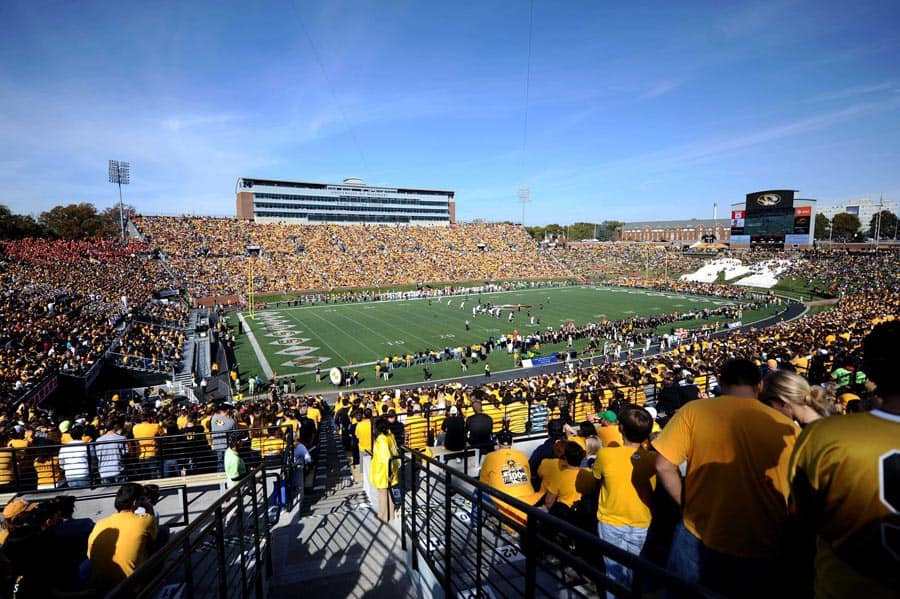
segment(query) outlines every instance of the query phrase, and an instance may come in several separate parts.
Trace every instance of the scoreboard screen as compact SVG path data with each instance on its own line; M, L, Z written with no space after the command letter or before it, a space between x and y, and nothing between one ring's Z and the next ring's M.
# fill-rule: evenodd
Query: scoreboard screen
M770 190L747 194L744 210L731 210L731 237L734 242L750 243L751 247L759 245L769 247L808 243L812 224L812 206L794 206L794 190Z

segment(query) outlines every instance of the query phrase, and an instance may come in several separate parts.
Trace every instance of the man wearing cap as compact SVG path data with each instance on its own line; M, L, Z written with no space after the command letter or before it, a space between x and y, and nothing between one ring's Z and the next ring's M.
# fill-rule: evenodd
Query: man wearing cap
M649 410L634 406L624 409L621 413L619 428L623 437L623 446L601 448L593 465L593 475L602 485L597 509L598 535L602 539L636 555L640 554L646 539L651 520L651 502L656 482L655 464L656 454L643 448L651 432L653 423ZM608 575L627 586L631 584L632 576L630 569L604 555L604 560ZM607 597L612 599L613 595L607 592Z
M61 434L61 444L66 444L72 441L72 437L70 431L72 424L70 420L63 420L59 425L59 430Z
M623 443L622 435L618 426L618 418L616 414L613 410L607 410L597 415L599 422L599 426L595 425L597 435L601 442L601 447L620 447Z
M0 547L5 543L10 533L14 531L17 524L17 519L36 508L38 504L35 502L29 502L21 498L15 498L4 509L2 513L2 523L0 523Z
M212 416L210 420L210 425L212 448L216 454L217 462L217 472L225 472L225 453L229 446L228 437L228 433L236 428L234 419L231 417L224 404L220 404L216 411Z
M448 415L441 424L441 429L444 433L443 446L450 451L461 451L465 449L466 443L466 424L458 409L455 405L451 405L448 411Z
M787 525L788 463L799 429L790 419L756 399L763 384L758 366L748 359L732 358L723 363L718 380L724 396L692 401L677 411L652 444L657 452L656 469L658 481L682 509L682 520L677 526L672 540L667 569L691 582L698 583L727 596L764 596L771 588L772 581L788 573L789 560L785 554ZM686 462L686 473L683 480L678 466Z

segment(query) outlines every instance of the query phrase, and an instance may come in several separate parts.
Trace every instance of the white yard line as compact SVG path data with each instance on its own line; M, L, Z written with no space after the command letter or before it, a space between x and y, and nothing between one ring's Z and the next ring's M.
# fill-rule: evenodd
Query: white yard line
M253 348L257 358L262 368L267 380L271 380L273 372L252 330L249 326L242 313L238 312L238 317L242 324L248 340Z

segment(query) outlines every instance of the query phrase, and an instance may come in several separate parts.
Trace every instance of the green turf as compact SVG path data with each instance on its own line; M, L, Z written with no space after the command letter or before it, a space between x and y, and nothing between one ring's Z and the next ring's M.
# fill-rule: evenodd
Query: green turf
M773 288L776 293L796 299L801 299L805 301L812 301L824 298L821 294L820 290L826 286L824 281L817 278L809 280L791 276L780 279Z
M271 367L279 376L294 375L305 390L333 389L328 382L316 385L313 374L316 362L321 360L323 374L335 365L359 371L365 379L361 386L394 385L422 381L422 366L394 369L389 381L376 380L372 362L383 357L483 342L517 330L523 334L550 326L556 329L570 321L580 325L606 317L614 321L634 315L666 314L676 311L685 312L730 303L726 300L638 290L569 287L474 295L465 298L465 308L460 310L461 297L439 299L286 307L256 311L254 320L248 321ZM472 309L479 301L483 303L531 305L530 312L541 324L530 324L527 307L514 313L514 322L508 322L508 311L499 319L484 315L472 316ZM236 353L242 375L263 373L246 335L238 335ZM451 361L428 365L436 380L463 375L459 362ZM513 368L512 358L504 352L493 352L488 359L494 373ZM673 326L689 328L701 326L703 321L690 320ZM471 365L467 374L483 373L484 364ZM744 322L760 319L764 314L744 314ZM564 348L544 346L544 355ZM471 320L471 331L465 331L465 319ZM576 349L583 347L587 340L576 341ZM671 326L661 328L667 332Z

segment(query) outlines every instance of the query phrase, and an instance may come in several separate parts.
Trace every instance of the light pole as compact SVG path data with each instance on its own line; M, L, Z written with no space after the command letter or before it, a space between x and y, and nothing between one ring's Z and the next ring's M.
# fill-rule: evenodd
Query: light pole
M522 206L522 213L521 224L524 228L525 210L525 205L531 201L530 192L530 188L518 188L518 200Z
M262 252L262 247L255 245L248 245L244 247L247 258L248 270L248 281L247 292L249 303L249 313L248 318L253 321L255 314L255 294L253 268L255 258L259 257Z
M120 225L121 233L121 239L124 246L125 243L125 223L124 210L122 196L122 184L130 184L130 163L122 161L109 160L109 182L118 184L119 196Z

